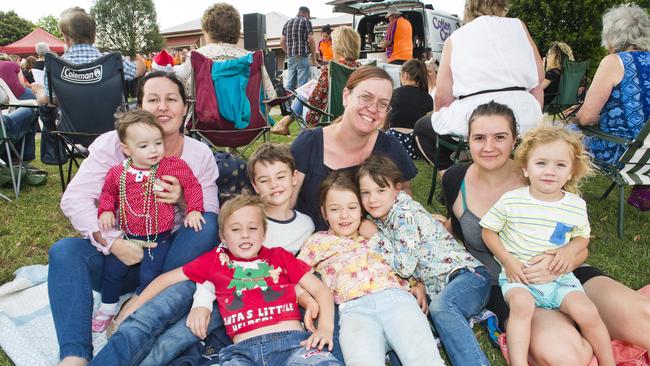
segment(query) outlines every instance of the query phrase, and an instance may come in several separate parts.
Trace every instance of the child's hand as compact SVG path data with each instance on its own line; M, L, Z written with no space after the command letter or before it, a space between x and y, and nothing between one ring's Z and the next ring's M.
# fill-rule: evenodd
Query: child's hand
M301 346L304 346L308 349L314 348L318 348L318 350L322 350L327 344L329 352L333 350L333 325L325 326L325 324L321 324L316 331L312 333L308 339L301 342Z
M196 211L192 211L186 215L184 222L184 226L193 228L197 232L201 230L202 228L202 223L206 222L201 213L202 212Z
M374 222L371 221L366 219L363 219L359 227L359 235L363 236L364 238L369 239L375 234L377 233L377 227Z
M554 256L549 266L549 271L558 274L563 274L568 272L570 267L573 263L575 259L576 254L572 247L568 245L566 245L560 248L548 250L544 253L554 255Z
M305 328L309 331L313 333L317 331L316 327L314 325L314 321L318 316L320 308L317 302L312 298L308 303L305 308L304 323Z
M186 321L186 325L191 331L194 335L203 340L207 337L207 331L211 316L211 311L204 307L199 306L191 309Z
M424 285L422 282L418 282L410 288L409 292L415 297L418 304L421 308L424 314L428 314L428 305L426 295L426 290Z
M504 264L504 268L505 272L508 282L514 283L515 282L519 283L523 283L527 285L529 284L527 279L523 271L526 265L514 257L512 257Z
M102 232L106 232L110 230L114 227L115 227L115 217L114 213L109 211L104 211L99 217L98 221L99 227Z

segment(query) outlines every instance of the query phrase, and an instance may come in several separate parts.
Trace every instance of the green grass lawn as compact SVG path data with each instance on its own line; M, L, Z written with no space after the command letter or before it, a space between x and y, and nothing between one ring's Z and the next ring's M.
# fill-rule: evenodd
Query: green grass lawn
M0 201L0 219L4 222L0 227L0 284L11 281L15 270L28 264L47 264L47 252L52 243L61 238L78 235L58 207L61 196L58 167L42 165L38 159L33 164L48 171L50 175L47 184L41 187L23 187L19 200L12 202ZM616 194L612 194L605 201L599 201L598 197L607 187L609 182L601 176L596 176L587 181L583 188L583 196L587 200L593 236L590 245L590 254L588 262L599 267L623 283L635 289L650 283L650 222L648 213L641 213L626 204L625 221L625 235L623 239L618 239L616 234L617 206ZM417 162L419 173L412 183L413 192L416 199L425 203L430 185L432 169L422 162ZM477 329L477 334L493 365L505 365L501 355L490 346L482 332ZM271 140L275 142L289 143L296 136L298 129L295 123L292 127L292 137L286 137L271 135ZM434 206L429 208L432 212L445 213L442 206L434 201ZM9 365L13 363L0 351L0 365ZM0 192L13 197L12 190L1 188Z

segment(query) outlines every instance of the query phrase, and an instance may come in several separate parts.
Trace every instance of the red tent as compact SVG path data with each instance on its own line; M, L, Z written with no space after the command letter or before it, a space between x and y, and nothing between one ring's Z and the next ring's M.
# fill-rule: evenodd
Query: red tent
M49 44L50 50L59 54L64 53L64 42L41 28L37 27L35 30L23 38L15 42L5 46L0 46L0 52L9 54L28 55L36 54L35 49L35 45L39 42L45 42Z

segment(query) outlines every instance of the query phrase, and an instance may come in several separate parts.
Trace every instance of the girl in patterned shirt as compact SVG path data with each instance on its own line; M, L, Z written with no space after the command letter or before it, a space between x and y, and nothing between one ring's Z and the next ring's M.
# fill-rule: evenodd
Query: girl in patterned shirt
M411 277L425 284L427 294L431 299L429 310L434 326L453 365L473 365L490 366L489 361L479 345L467 320L477 314L484 308L488 300L490 289L490 277L487 269L476 259L423 207L401 189L401 171L387 156L371 155L361 165L357 173L362 204L377 226L374 235L367 234L372 247L381 255L397 274L405 278Z
M201 186L190 168L182 159L175 157L165 157L162 128L151 113L143 110L136 109L117 116L117 131L120 141L120 148L128 158L122 163L114 166L108 171L98 204L99 227L101 231L107 231L113 228L117 223L128 241L147 249L139 268L139 286L135 291L138 295L152 280L160 274L171 243L171 232L174 226L174 205L156 202L153 191L163 189L156 184L156 180L166 176L171 176L177 178L183 190L186 212L184 225L198 231L202 229L203 217L203 196ZM124 279L130 268L114 255L109 253L104 262L101 284L102 301L92 320L92 332L104 332L118 311L117 303L122 289Z
M320 193L322 214L330 227L329 231L317 232L305 241L298 257L313 267L321 276L322 281L332 289L335 302L338 306L340 333L339 340L346 364L363 365L383 365L388 346L395 351L404 365L444 365L426 318L415 297L410 294L408 282L396 274L382 258L359 233L362 216L362 209L357 185L352 174L348 172L334 171L322 182Z

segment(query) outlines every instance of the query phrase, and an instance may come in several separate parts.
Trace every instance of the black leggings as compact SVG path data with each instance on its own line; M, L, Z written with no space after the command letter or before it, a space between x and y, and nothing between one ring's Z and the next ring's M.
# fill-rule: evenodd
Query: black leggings
M416 121L413 132L416 150L422 158L426 159L432 166L434 161L434 154L436 143L436 135L433 130L430 116L425 116ZM440 170L445 170L455 164L450 158L454 151L443 146L439 146L439 151L437 168ZM443 135L439 137L446 141L455 142L450 136Z

